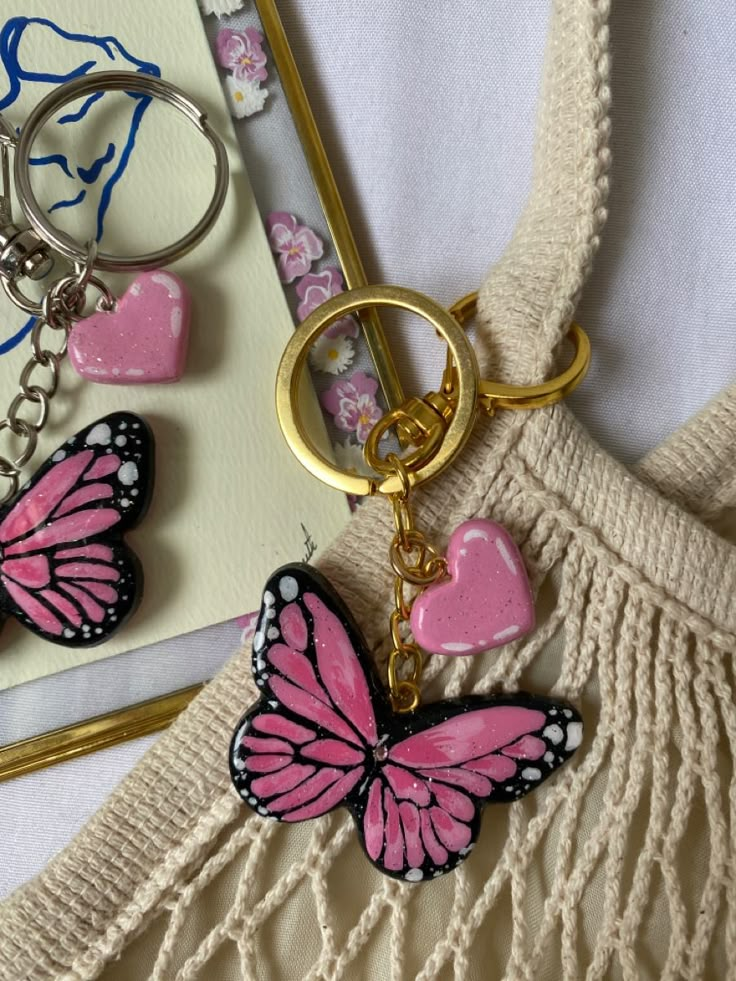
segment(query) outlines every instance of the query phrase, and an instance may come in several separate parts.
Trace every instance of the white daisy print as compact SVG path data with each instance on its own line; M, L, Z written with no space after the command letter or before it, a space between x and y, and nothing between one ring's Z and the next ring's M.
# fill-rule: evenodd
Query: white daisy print
M342 469L363 475L371 475L372 471L368 466L364 458L362 446L356 442L351 441L349 437L342 442L337 441L333 444L333 448L336 465Z
M330 337L322 335L314 344L310 352L310 359L313 366L320 371L335 375L342 373L351 365L354 357L354 348L351 339L345 336Z
M225 80L225 91L232 115L238 119L248 117L262 110L269 92L257 82L238 78L230 74Z

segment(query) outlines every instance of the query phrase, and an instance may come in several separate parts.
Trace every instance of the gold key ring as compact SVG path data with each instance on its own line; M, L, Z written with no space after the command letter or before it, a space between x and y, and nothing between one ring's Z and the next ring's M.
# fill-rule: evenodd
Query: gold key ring
M463 328L477 311L478 293L467 294L447 311L430 298L412 290L394 286L372 286L338 294L312 312L294 332L284 352L277 372L276 405L280 426L293 453L312 474L329 485L352 495L365 496L377 493L394 495L407 491L394 465L380 456L379 442L392 426L414 447L401 459L404 478L411 488L437 475L448 466L464 446L470 434L478 408L491 416L498 409L535 409L554 404L570 394L582 381L590 365L591 349L589 339L578 323L571 324L568 336L575 350L570 366L553 379L537 385L519 386L479 379L477 359ZM300 407L300 386L310 347L328 326L344 317L372 307L392 307L407 310L427 320L448 345L447 360L440 391L406 400L403 405L385 414L372 429L363 451L368 465L383 476L369 477L341 470L317 450L304 427Z
M591 346L588 336L580 325L574 322L569 327L568 337L574 348L573 360L567 369L549 381L537 385L519 386L483 380L479 384L479 398L483 411L492 416L496 409L529 409L540 408L559 402L577 388L587 373L591 359ZM462 326L472 320L477 311L478 293L472 292L451 306L449 311ZM454 387L454 367L452 355L448 350L447 364L443 378L443 392L450 393Z
M452 359L455 384L451 409L448 402L446 416L428 406L431 422L426 426L418 425L413 433L419 443L418 450L404 460L411 486L415 486L434 477L447 467L462 449L471 433L478 404L479 371L474 351L461 325L448 311L425 295L403 287L383 285L364 287L338 294L312 312L295 331L287 345L278 368L276 387L276 409L282 432L296 457L314 476L331 486L353 495L396 494L402 490L402 481L394 470L389 475L372 478L341 470L318 451L312 442L303 423L300 407L301 379L311 345L333 323L351 314L374 307L390 307L406 310L426 320L446 342ZM390 414L390 421L397 424L404 419L409 427L414 420L410 412L399 409ZM407 404L424 403L419 398ZM378 425L386 429L387 425L382 419Z

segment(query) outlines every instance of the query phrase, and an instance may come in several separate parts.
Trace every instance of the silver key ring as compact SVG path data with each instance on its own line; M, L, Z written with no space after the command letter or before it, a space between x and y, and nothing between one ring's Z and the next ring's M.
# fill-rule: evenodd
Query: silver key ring
M157 77L141 73L114 71L84 75L63 84L44 97L28 116L15 149L14 174L17 200L21 209L35 232L56 251L83 268L88 262L88 249L75 241L71 236L52 225L37 200L31 185L29 164L32 145L44 124L60 109L69 103L99 91L116 91L137 92L159 99L175 108L188 118L211 145L215 159L215 189L205 213L193 228L170 246L148 253L126 257L102 252L97 253L93 263L95 269L119 272L160 268L188 253L207 235L222 209L228 188L229 167L226 149L221 139L209 125L206 114L200 106L177 87Z

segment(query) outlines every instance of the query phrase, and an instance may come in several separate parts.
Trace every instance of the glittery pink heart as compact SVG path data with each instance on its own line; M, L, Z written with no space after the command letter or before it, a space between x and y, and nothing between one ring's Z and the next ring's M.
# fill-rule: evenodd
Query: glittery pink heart
M509 534L501 525L485 519L476 519L462 524L453 532L448 545L447 557L449 580L432 585L419 595L412 608L410 623L416 641L422 648L433 653L448 655L470 655L502 645L520 637L534 627L534 606L529 582L518 547Z
M88 380L100 383L124 385L177 382L183 373L187 350L191 302L189 294L182 280L171 272L156 270L140 274L129 287L112 311L99 311L79 321L70 333L68 350L71 363L79 375Z

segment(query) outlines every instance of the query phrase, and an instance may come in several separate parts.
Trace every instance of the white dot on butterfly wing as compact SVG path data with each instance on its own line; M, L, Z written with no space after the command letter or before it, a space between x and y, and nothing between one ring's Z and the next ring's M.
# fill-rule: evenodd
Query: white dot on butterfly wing
M294 577L290 576L283 576L279 581L279 591L282 597L286 602L290 602L296 599L299 591L298 583Z
M557 724L552 724L543 729L543 736L556 745L560 743L564 737L564 733L562 727Z
M423 870L420 868L410 868L405 875L405 879L410 882L418 882L422 880L424 876Z
M256 652L263 648L265 641L265 636L263 632L259 630L255 634L253 638L253 648Z
M566 718L570 719L573 715L573 713L570 709L566 709L562 711Z
M522 770L521 774L522 778L526 780L535 781L541 779L542 773L538 768L534 767L527 767Z
M135 462L131 461L125 461L118 470L117 475L120 482L125 486L132 486L138 479L139 475L138 468Z
M58 449L52 456L51 459L53 462L59 462L64 459L67 455L66 451L62 449Z
M554 761L554 753L548 750L544 755L544 761L549 764L552 764Z
M266 606L272 606L275 602L275 598L273 594L270 590L265 590L263 596L263 604Z
M127 437L123 435L116 436L114 441L117 446L121 447L126 445L127 441Z
M75 631L72 630L68 628L65 628L63 632L63 636L68 639L73 638L75 635Z
M85 441L88 446L96 445L109 446L112 437L112 433L110 427L107 423L98 423L90 430L86 437Z
M267 632L268 639L273 640L277 639L279 636L279 630L274 626L270 626Z
M565 751L572 751L578 748L582 740L583 731L581 722L572 722L567 725L567 739L565 745Z

